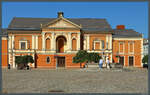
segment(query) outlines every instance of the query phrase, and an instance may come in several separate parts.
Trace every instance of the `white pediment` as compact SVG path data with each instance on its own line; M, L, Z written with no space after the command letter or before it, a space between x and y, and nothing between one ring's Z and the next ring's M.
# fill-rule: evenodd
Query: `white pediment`
M78 27L74 25L68 21L64 20L65 19L61 19L47 26L52 28L54 27L58 28L56 27L61 28L76 28Z

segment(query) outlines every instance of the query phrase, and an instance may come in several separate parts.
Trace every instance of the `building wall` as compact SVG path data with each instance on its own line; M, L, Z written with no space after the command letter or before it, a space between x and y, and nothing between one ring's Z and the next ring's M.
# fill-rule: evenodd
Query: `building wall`
M117 57L116 57L118 53L119 55L120 56L124 56L125 59L123 60L125 60L124 65L125 66L129 66L128 62L129 64L129 56L133 56L134 58L134 66L137 67L141 67L142 65L141 66L142 61L141 57L142 59L141 53L142 55L142 48L141 50L142 46L141 44L142 41L139 37L138 41L137 39L128 40L126 39L122 40L124 39L117 40L113 40L113 59L115 63L118 63L119 61ZM124 44L123 52L124 51L123 53L119 53L119 42L123 42ZM133 42L134 43L133 48L134 53L130 53L129 50L130 46L129 48L129 42Z
M2 57L1 55L2 63L2 67L7 67L8 65L8 44L7 46L8 42L6 37L2 37Z

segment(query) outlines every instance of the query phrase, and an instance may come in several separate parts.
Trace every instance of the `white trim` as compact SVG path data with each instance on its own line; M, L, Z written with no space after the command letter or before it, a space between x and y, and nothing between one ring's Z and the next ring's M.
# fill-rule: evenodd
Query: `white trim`
M87 36L87 49L88 51L90 47L89 46L89 42L90 38L88 34Z
M145 39L142 39L141 42L141 67L143 67L142 58L144 57L143 52L143 40ZM149 46L147 47L149 48ZM148 49L148 50L149 50L150 49Z
M77 37L78 35L77 39L78 37L77 42L77 50L80 50L80 33L78 33Z
M36 36L36 48L34 49L38 49L38 36Z
M14 35L12 35L12 49L14 49Z
M113 40L142 40L144 38L113 38Z
M42 36L42 50L45 50L45 33L43 31Z
M124 54L125 44L124 46L125 43L124 42L119 42L119 54ZM123 45L123 52L120 52L120 44L122 43Z
M25 49L27 49L27 41L19 41L19 49L22 50L24 49L21 49L21 42L25 42Z
M95 43L98 43L99 42L100 46L99 45L99 49L101 49L101 41L95 41L94 42L94 51L95 49L96 45L95 47L96 44Z
M35 41L35 36L33 34L32 36L32 49L35 49L34 45L36 44L34 43Z
M130 54L134 54L134 46L134 42L129 42L128 43L128 53ZM133 51L131 53L130 50L130 44L132 43L133 45Z

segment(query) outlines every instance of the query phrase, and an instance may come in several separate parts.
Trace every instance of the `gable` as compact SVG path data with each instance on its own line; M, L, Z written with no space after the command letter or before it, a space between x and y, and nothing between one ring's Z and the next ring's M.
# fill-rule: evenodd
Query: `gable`
M74 25L73 25L66 21L62 19L60 20L59 20L54 23L50 25L47 26L49 27L53 27L51 28L55 27L62 28L62 27L67 28L78 28Z

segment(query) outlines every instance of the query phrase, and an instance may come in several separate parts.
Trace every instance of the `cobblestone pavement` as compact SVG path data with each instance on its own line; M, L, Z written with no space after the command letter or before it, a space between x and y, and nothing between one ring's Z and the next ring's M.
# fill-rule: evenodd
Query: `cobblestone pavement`
M38 69L26 70L22 70L10 69L12 70L4 69L2 71L3 93L51 93L55 92L72 93L147 93L148 89L148 73L147 69L139 68L134 68L114 69L109 70L107 69L100 70L97 68L87 68L85 69Z

